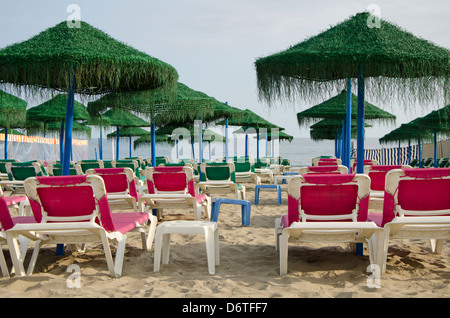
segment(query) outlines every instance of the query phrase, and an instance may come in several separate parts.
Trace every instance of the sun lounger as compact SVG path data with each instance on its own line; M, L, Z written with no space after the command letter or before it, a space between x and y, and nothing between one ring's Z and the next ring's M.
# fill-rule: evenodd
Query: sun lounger
M215 194L231 193L230 192L235 194L236 199L241 200L245 200L245 187L242 185L236 182L235 172L235 168L234 163L228 162L230 163L209 163L211 164L202 163L200 166L200 171L205 177L207 181L202 181L197 184L197 189L201 189L201 193L208 195Z
M121 276L126 242L126 234L134 229L141 233L143 250L151 248L156 228L157 219L148 213L137 212L133 213L110 213L107 194L103 180L99 175L83 175L79 176L36 177L28 178L25 182L25 188L37 223L31 224L17 224L6 232L7 239L16 275L25 276L23 265L19 260L17 238L21 235L35 242L35 246L28 270L28 276L32 273L41 246L45 244L67 244L74 245L79 244L102 243L109 272L112 278ZM110 247L111 243L117 243L115 261L113 259ZM150 220L151 222L147 237L143 227Z
M290 180L288 187L288 213L275 221L276 248L280 251L280 275L286 275L288 267L288 243L301 242L346 243L368 243L370 263L380 266L382 261L382 249L384 236L381 229L373 222L367 222L368 205L370 181L368 176L361 174L357 175L353 174L306 174Z

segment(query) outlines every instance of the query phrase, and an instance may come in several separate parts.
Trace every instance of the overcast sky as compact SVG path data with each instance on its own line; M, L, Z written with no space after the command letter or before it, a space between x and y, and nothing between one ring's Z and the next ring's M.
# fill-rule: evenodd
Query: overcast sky
M272 122L286 128L286 132L294 136L309 137L309 130L297 126L296 113L313 105L297 103L278 104L269 109L268 105L258 100L254 62L258 58L283 50L321 32L359 12L365 11L370 4L378 4L382 18L398 25L416 35L443 47L450 48L450 0L415 0L369 1L343 0L338 1L270 0L117 0L64 1L60 0L2 0L0 14L0 48L25 40L48 28L66 20L70 16L66 9L71 3L80 6L81 19L113 37L172 65L177 69L180 81L193 89L201 91L221 101L242 109L251 109ZM376 125L366 130L366 137L381 137L390 130L430 111L419 106L407 111L400 105L381 105L367 97L368 101L396 115L398 119L395 126ZM445 105L435 105L439 108Z

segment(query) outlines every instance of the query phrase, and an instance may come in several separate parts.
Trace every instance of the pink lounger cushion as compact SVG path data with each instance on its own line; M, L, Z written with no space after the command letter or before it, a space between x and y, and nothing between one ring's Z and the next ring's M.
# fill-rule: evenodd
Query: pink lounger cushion
M21 202L27 200L26 196L13 196L9 197L4 197L5 200L8 206L20 203Z
M356 184L352 184L355 174L308 174L302 176L309 185L326 185L321 187L319 192L315 186L301 186L300 201L288 194L288 223L282 223L288 225L299 221L299 205L308 215L314 215L352 214L350 213L356 206L356 199L358 191ZM369 196L360 199L357 221L366 221L367 217ZM334 185L345 184L349 184L344 187L335 187Z
M124 234L132 230L137 226L149 220L149 214L144 212L133 212L129 213L112 213L112 221L114 225L115 230L123 234Z
M416 168L412 169L404 169L405 177L415 178L411 180L400 180L398 187L398 204L405 210L423 211L432 210L441 210L450 209L450 201L449 190L450 179L443 179L442 177L450 176L450 168ZM382 226L394 219L395 214L394 198L392 194L385 192L384 196L383 215Z

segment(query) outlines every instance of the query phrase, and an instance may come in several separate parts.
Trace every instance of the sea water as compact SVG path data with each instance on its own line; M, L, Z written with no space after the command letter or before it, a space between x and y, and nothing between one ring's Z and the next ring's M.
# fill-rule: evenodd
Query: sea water
M281 141L273 145L265 140L260 140L259 145L259 157L272 156L272 152L276 155L289 159L292 166L302 166L311 165L312 158L319 156L328 156L335 155L335 140L314 141L308 138L294 138L291 142L287 141ZM178 146L178 158L176 144L171 145L164 143L156 143L156 156L167 156L173 161L183 158L194 158L198 161L199 147L199 143L194 143L194 152L192 152L192 145L187 142L180 142ZM225 143L213 142L211 143L203 142L203 160L215 159L225 157L226 148ZM229 141L228 146L228 156L245 156L245 138L236 138ZM116 143L115 139L103 139L102 145L103 149L103 160L111 160L116 158ZM151 147L150 144L137 147L136 150L132 144L131 151L131 157L139 156L147 160L151 155ZM119 139L119 159L130 157L130 143L128 138ZM89 143L89 159L100 159L99 146L100 144L98 139L92 139ZM248 147L248 155L257 158L258 154L258 147L255 138L249 138ZM381 148L377 138L365 138L365 149L376 149ZM354 148L356 148L356 141L352 141ZM132 138L132 142L136 139Z

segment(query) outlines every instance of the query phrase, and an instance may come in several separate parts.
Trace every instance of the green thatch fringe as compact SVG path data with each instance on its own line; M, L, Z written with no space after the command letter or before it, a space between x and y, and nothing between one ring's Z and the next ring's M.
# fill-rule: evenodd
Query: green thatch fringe
M319 104L305 110L301 112L297 113L297 119L300 127L307 126L316 121L316 119L334 119L338 122L344 120L346 116L346 90L343 90L341 93ZM370 103L365 100L364 115L365 120L377 120L378 122L391 123L389 124L395 123L396 116L386 111L385 111ZM352 121L357 118L357 96L352 93L351 104L352 116Z
M67 94L59 94L53 98L37 106L31 108L27 110L27 121L34 121L49 122L65 120L66 119L67 101ZM73 120L88 120L90 116L87 110L86 106L74 100Z
M84 22L81 22L81 28L69 28L65 21L53 27L48 29L26 41L8 46L0 51L0 82L13 84L17 86L26 86L34 90L42 88L63 91L67 91L69 74L74 74L76 83L76 92L86 94L100 94L113 91L146 90L167 85L168 90L174 89L178 78L176 70L168 64L150 56L112 38L108 35Z
M95 101L88 103L88 110L91 116L99 116L106 108L118 107L139 113L148 115L150 119L158 123L176 120L192 119L212 114L215 100L203 93L193 90L181 83L177 83L177 88L174 95L169 91L164 88L149 91L133 92L111 93L106 95Z
M0 127L13 128L24 128L26 123L26 112L27 102L17 97L6 92L0 90Z
M367 23L369 12L360 13L341 23L282 52L255 60L259 98L266 101L271 105L275 100L293 100L297 98L314 101L316 97L343 87L347 78L358 78L358 65L364 65L366 81L365 85L367 94L381 101L390 101L394 98L406 103L413 103L417 101L422 103L435 102L438 98L449 102L450 51L419 38L391 23L381 20L381 28L368 28Z
M150 136L150 131L144 129L139 127L124 127L119 129L119 138L125 138L129 139L129 137L135 137ZM107 139L113 139L117 138L117 130L116 130L111 133L107 134Z
M143 147L148 147L151 143L151 135L146 135L148 136L144 136L140 137L133 142L134 148L135 150L140 148ZM163 135L156 135L155 138L155 143L166 143L173 146L176 143L170 139L170 137Z

